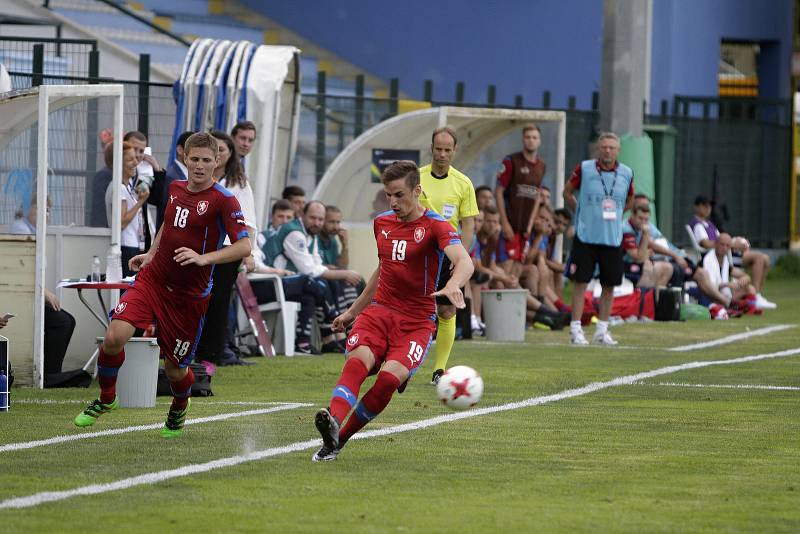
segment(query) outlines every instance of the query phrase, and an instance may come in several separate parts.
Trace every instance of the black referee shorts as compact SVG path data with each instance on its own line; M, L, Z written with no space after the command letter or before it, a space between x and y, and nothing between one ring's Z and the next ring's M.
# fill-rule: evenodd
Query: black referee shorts
M616 286L622 283L624 271L623 250L622 246L610 246L584 243L576 236L574 240L571 255L571 264L569 268L569 278L578 283L588 283L594 276L596 267L599 267L599 279L602 286Z
M439 279L435 290L438 291L444 288L451 278L453 269L453 265L447 256L444 254L439 277ZM436 300L437 305L452 305L452 302L446 297L437 295ZM463 286L461 289L463 295Z

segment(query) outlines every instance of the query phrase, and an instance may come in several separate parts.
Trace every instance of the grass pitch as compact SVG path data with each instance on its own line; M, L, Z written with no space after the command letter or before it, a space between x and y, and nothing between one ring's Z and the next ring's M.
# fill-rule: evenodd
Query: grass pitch
M164 422L167 398L152 409L119 409L85 431L74 427L71 421L98 390L14 390L12 411L0 415L0 532L232 532L420 532L651 531L800 531L800 389L800 354L786 357L684 370L535 406L449 421L430 427L351 441L335 462L311 464L314 410L325 405L342 365L342 356L259 359L257 367L223 368L213 380L214 397L194 400L189 419L276 407L268 404L223 404L229 402L298 402L309 406L189 425L180 440L166 441L152 428L15 450L12 444ZM492 344L484 341L456 342L451 362L478 368L487 386L479 408L506 404L686 362L730 359L800 348L800 280L770 282L766 296L780 305L777 311L725 322L633 324L613 328L621 348L568 347L566 332L531 331L526 344ZM293 445L297 450L199 473L94 494L73 496L21 509L4 508L8 499L83 488ZM396 395L387 410L365 429L386 429L451 413L436 401L433 388L427 384L432 368L430 359L403 395ZM798 327L686 353L666 349L716 339L780 323ZM757 389L745 386L775 386L787 389Z

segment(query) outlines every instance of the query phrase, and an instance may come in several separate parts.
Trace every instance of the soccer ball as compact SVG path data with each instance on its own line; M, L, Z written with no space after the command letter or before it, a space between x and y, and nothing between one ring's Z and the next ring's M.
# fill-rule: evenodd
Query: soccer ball
M437 395L441 402L453 409L458 410L465 410L475 405L480 401L483 391L484 386L482 377L475 370L470 367L461 365L450 368L442 375L436 387Z

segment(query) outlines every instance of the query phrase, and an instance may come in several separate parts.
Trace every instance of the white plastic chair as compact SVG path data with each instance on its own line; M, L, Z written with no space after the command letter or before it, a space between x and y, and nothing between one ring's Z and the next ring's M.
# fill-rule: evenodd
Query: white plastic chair
M699 266L702 261L702 258L707 251L704 247L703 248L697 240L690 225L686 223L685 228L690 240L692 247L692 251L689 252L690 257L695 264Z
M272 335L272 340L276 353L290 356L294 355L297 316L300 306L298 302L289 301L285 299L281 277L273 274L250 273L247 278L252 282L259 281L272 281L276 297L275 301L259 305L259 310L264 318ZM244 314L240 307L239 315L241 324L241 319Z

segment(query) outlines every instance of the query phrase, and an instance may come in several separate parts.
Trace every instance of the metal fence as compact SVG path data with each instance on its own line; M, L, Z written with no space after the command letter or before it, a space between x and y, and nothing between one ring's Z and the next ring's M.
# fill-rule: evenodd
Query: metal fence
M97 172L105 167L99 133L113 125L113 109L110 99L99 98L78 103L52 113L50 117L49 142L50 160L49 189L53 205L50 216L50 224L85 226L91 225L93 201L98 201L97 195L104 195L95 181ZM170 85L133 81L103 80L78 77L41 75L11 71L13 89L30 88L38 76L44 84L63 84L108 82L121 83L124 87L123 131L137 130L142 121L142 98L146 99L148 138L157 160L166 167L171 142L175 117L175 106ZM27 210L25 200L30 196L36 171L36 124L19 135L0 151L0 218L0 224L10 224L20 209ZM141 91L143 84L148 91Z
M0 63L4 64L8 71L84 77L97 76L97 41L88 39L73 39L0 36Z

